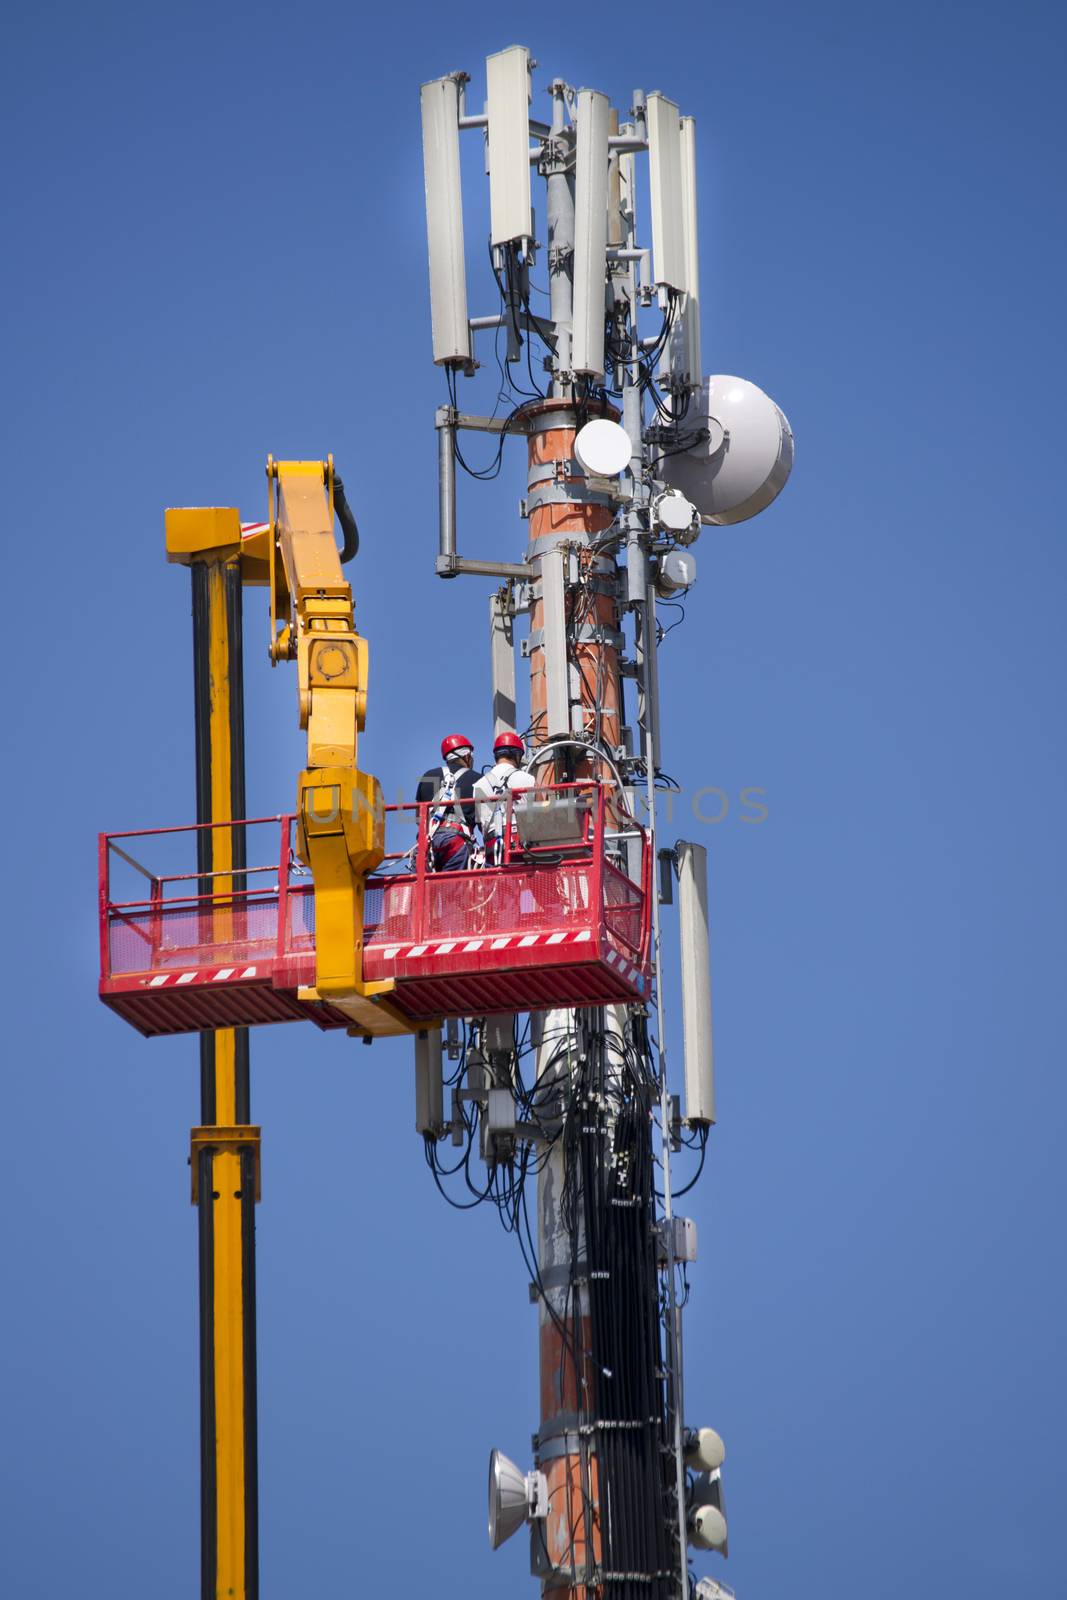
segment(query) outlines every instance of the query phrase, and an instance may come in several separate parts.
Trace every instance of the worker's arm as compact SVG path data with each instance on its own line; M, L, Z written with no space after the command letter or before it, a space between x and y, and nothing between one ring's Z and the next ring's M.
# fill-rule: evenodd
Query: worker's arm
M440 770L429 769L419 781L416 792L416 803L421 804L430 803L435 799L441 784L442 776Z
M476 780L473 791L477 802L478 825L484 837L491 824L493 814L496 804L491 785L486 777L482 776Z

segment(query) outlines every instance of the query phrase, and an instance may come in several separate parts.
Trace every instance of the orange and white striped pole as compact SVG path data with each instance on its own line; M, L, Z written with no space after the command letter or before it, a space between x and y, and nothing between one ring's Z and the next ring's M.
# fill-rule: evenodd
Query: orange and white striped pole
M535 588L531 610L530 685L532 744L546 752L543 772L548 781L565 772L577 779L610 777L610 768L582 743L586 737L615 750L622 738L618 572L613 556L600 552L597 542L614 520L614 508L606 495L591 490L574 455L574 436L586 416L568 399L547 399L527 407L529 544L526 558L534 570L563 548L574 580L564 585L569 727L550 726L549 670L547 632L562 619L548 615L545 583ZM535 1525L534 1554L546 1600L599 1595L602 1550L595 1435L581 1426L591 1416L595 1386L591 1365L590 1310L580 1213L569 1220L561 1200L574 1181L561 1140L551 1146L539 1175L538 1202L540 1413L537 1460L548 1486L548 1517ZM569 1092L579 1033L579 1014L562 1009L542 1018L537 1080L545 1098L555 1077L563 1097Z

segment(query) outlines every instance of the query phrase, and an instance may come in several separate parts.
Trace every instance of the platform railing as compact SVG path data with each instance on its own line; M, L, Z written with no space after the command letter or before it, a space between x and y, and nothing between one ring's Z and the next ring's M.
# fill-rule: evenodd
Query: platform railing
M295 816L287 815L99 835L101 973L109 977L116 969L116 934L121 931L144 946L144 964L119 963L122 972L226 960L225 950L236 960L249 960L253 951L280 960L293 953L293 900L301 896L301 920L313 930L313 891L309 872L295 856ZM406 849L388 849L379 868L368 879L369 901L380 890L384 912L389 896L410 892L409 939L431 937L444 885L476 879L483 885L551 868L587 878L585 913L602 917L642 965L647 964L647 907L651 883L651 861L646 831L621 806L613 784L574 782L507 794L500 864L473 866L456 873L432 871L430 844L432 801L386 805L386 822L414 824L415 842ZM132 841L173 842L219 827L242 830L246 844L239 884L234 869L161 871L136 858L147 846ZM550 807L556 798L565 801L580 825L574 838L523 839L522 808ZM112 873L115 860L146 881L147 896L118 900L112 899ZM248 829L276 828L277 856L262 864L247 864L254 854L247 846ZM623 869L625 842L641 840L639 883ZM227 941L217 939L220 922L230 930ZM224 892L203 885L225 879ZM636 941L627 927L635 918L639 931ZM177 942L195 926L195 941ZM370 938L379 924L368 923Z

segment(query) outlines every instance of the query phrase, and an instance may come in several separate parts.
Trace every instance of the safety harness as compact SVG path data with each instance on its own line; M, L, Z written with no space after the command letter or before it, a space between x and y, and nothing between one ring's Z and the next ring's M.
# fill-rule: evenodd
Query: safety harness
M459 778L467 769L461 767L455 770L445 765L442 770L442 781L435 797L434 806L429 815L428 834L431 839L439 828L447 822L450 827L455 827L469 840L473 840L473 832L465 817L462 802L455 802L454 797Z
M483 829L489 859L494 865L499 863L502 856L508 793L514 793L518 802L527 789L533 786L528 782L513 790L513 780L520 775L526 777L523 769L509 766L500 776L494 776L498 767L505 763L499 763L483 778L493 797L493 806L487 825Z

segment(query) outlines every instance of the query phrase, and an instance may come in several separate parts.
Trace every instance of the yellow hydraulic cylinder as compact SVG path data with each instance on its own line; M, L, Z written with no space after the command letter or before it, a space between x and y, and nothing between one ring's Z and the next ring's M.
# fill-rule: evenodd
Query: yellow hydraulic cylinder
M322 767L301 773L298 789L299 825L297 846L300 856L311 867L315 893L316 941L316 990L324 998L336 995L386 993L392 984L366 985L362 977L363 926L365 876L381 862L384 852L384 811L380 783L370 775L342 767Z

